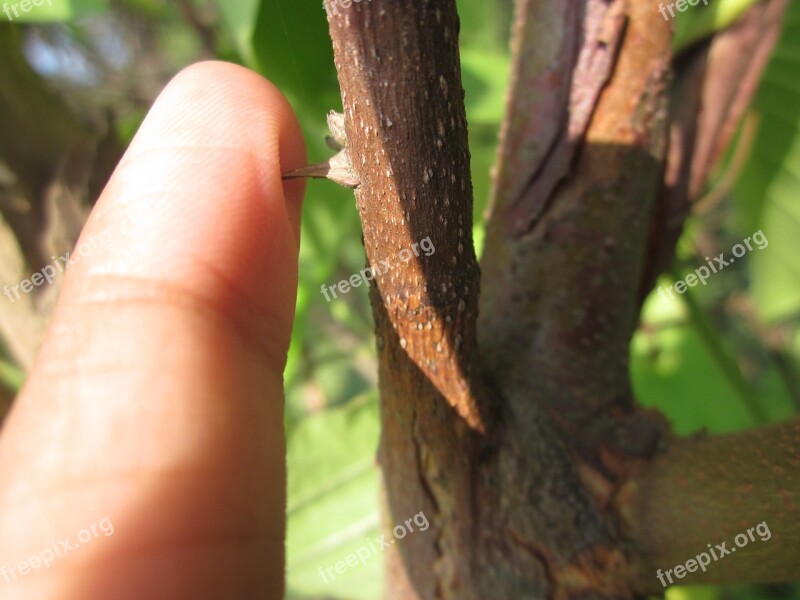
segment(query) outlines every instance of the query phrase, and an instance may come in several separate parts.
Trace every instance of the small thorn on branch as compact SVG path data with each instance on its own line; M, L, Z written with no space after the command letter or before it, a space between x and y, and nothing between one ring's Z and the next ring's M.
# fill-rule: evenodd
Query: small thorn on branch
M353 169L351 160L347 146L347 141L344 126L344 115L331 110L327 116L327 121L331 136L326 138L326 143L338 152L327 161L295 169L282 175L282 180L307 177L327 179L345 187L352 189L358 187L360 181Z
M360 180L353 170L349 154L346 148L344 148L330 159L324 162L297 168L282 175L283 180L307 177L327 179L345 187L352 189L358 187Z

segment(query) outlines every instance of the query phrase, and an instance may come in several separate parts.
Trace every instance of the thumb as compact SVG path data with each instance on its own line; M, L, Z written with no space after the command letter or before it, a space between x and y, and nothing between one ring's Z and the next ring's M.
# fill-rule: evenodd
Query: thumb
M0 441L0 566L29 566L0 574L3 598L211 598L278 597L282 588L285 485L282 377L294 314L302 182L282 184L281 173L305 163L305 152L298 125L288 103L268 81L238 66L204 62L180 73L161 94L94 209L74 251L56 312L32 374L7 420ZM33 558L58 541L88 530L105 518L113 525L113 534L98 535L55 557L45 570L32 567Z

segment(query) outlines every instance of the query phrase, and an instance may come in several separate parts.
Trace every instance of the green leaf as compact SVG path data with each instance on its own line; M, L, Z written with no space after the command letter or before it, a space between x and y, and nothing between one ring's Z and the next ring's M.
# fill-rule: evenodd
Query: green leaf
M665 595L665 600L720 600L721 596L721 591L719 587L715 586L674 586L666 590Z
M508 85L510 66L510 58L508 52L488 51L477 46L461 50L462 70L462 78L465 91L465 102L470 134L469 138L474 198L474 218L473 237L476 255L480 256L483 248L484 229L483 216L488 200L491 182L490 171L495 159L498 140L498 129L505 111L505 97Z
M501 123L505 110L505 96L509 78L510 64L509 55L498 52L489 52L475 48L461 51L462 71L462 77L465 90L465 98L468 120L470 124L477 123L489 123L497 125Z
M324 9L321 1L297 2L293 0L264 0L258 17L252 42L254 55L260 72L269 78L290 100L296 110L301 109L307 117L315 119L321 126L325 126L325 115L332 109L341 110L341 102L333 58L333 53Z
M237 49L244 60L251 67L255 67L255 57L253 53L252 40L257 22L258 14L261 4L261 0L237 0L233 2L226 0L217 0L217 4L226 25L230 31Z
M689 311L682 296L670 298L655 291L646 300L642 314L642 325L634 336L631 346L631 375L635 396L643 405L658 408L670 419L677 434L686 435L705 429L712 433L725 433L743 430L758 424L741 397L741 391L730 377L689 318ZM793 416L794 408L774 368L769 368L753 385L756 399L770 421L778 421ZM674 282L663 279L655 286L665 288ZM718 342L727 348L726 339ZM725 277L724 271L714 277ZM695 293L698 288L687 292Z
M644 327L636 333L631 345L631 375L635 395L643 405L657 408L666 414L678 435L686 435L706 428L713 433L719 433L743 430L754 424L736 395L734 388L728 383L692 328L683 323L672 326L656 326L653 322L645 321ZM649 302L658 303L663 300L654 295Z
M376 552L357 566L349 566L344 573L325 571L379 536L378 488L378 470L374 459L379 433L378 403L374 393L349 404L345 408L329 410L309 418L299 424L289 439L287 452L288 490L287 584L292 594L340 596L350 599L370 599L380 597L382 562L380 554Z
M472 49L493 52L508 52L509 33L513 10L513 2L506 0L499 2L476 2L472 0L457 0L457 5L461 28L459 37L462 49Z
M108 0L14 0L3 3L2 9L5 14L4 17L13 22L24 22L33 23L70 21L76 18L108 10Z
M762 80L752 108L759 120L758 133L748 161L737 182L734 193L740 213L741 228L745 236L761 229L770 243L765 251L756 253L749 262L752 292L760 318L769 323L800 316L800 263L796 260L800 253L800 188L800 86L797 76L800 71L800 3L794 2L789 5L784 21L784 30Z
M744 12L748 8L758 0L695 0L696 7L686 3L684 12L679 11L672 0L658 3L658 8L668 21L672 19L669 7L672 7L672 14L674 14L675 32L673 40L673 49L677 52L698 40L715 32L726 28L733 24Z

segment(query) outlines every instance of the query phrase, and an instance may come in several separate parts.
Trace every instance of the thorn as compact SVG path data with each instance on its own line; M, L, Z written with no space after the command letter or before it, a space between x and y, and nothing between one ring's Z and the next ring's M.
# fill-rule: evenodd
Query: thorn
M282 175L282 179L304 178L302 177L324 178L351 189L358 187L360 182L353 169L347 146L347 140L344 125L344 115L331 110L327 116L327 122L331 135L326 137L326 144L338 152L327 161L295 169Z
M326 162L306 166L295 169L287 173L283 174L282 179L290 179L307 177L327 179L345 187L352 189L358 187L360 182L352 167L347 149L343 149Z

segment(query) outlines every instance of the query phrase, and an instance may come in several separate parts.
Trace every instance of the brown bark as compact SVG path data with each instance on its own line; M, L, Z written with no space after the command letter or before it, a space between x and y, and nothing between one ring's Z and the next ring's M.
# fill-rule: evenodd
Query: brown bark
M712 559L706 570L698 570L674 582L684 584L713 583L762 583L788 581L800 576L800 466L800 420L795 420L740 433L708 437L702 435L675 441L666 452L631 479L620 492L619 501L624 510L630 536L640 555L638 569L643 592L655 592L662 588L656 577L656 569L668 570L723 542L734 552ZM734 537L763 522L771 533L768 540L755 534L737 547Z
M565 12L556 19L541 19L541 2L520 3L529 10L516 16L525 25L515 42L534 49L553 30L557 39L579 36L564 46L578 45L572 70L552 61L530 62L526 52L517 51L511 99L501 141L499 164L511 163L514 168L499 168L493 191L491 218L487 227L480 328L481 346L494 371L511 387L525 389L536 381L535 394L525 394L517 412L528 411L534 396L580 444L584 455L597 455L603 443L638 456L653 451L658 441L660 420L635 411L628 380L627 346L638 319L637 295L653 200L661 182L668 121L666 102L670 73L670 32L662 18L646 4L589 0L582 11ZM518 154L530 154L533 162L514 163ZM551 108L549 97L566 99ZM549 135L557 136L542 149L538 149Z
M391 589L413 585L419 598L429 598L463 586L469 579L470 528L473 521L472 468L477 431L485 431L490 418L486 392L476 368L475 331L478 291L478 269L471 240L472 190L457 45L458 28L454 4L427 5L417 2L372 0L343 10L331 1L329 21L341 86L347 135L353 166L361 181L355 195L363 224L365 249L371 266L382 270L384 260L396 266L376 276L372 294L382 390L382 437L380 454L392 519L401 519L421 511L432 517L429 531L404 543L406 576L392 582ZM429 236L436 252L400 263L400 253Z
M361 184L356 191L368 260L374 266L430 234L437 252L377 277L373 297L380 365L383 433L380 452L392 522L422 510L432 515L432 530L403 544L405 572L391 584L415 591L401 597L566 597L591 593L612 597L624 590L625 554L615 549L612 533L589 493L582 486L561 432L531 399L532 386L510 387L490 373L486 379L476 366L475 326L478 274L470 238L471 192L468 175L468 153L457 44L457 20L454 3L389 2L374 0L342 10L329 4L330 26L342 91L348 142ZM644 99L639 111L642 145L651 144L647 120L658 105L658 83L637 76L633 85ZM618 153L590 155L594 161L624 161L627 156L623 147ZM572 28L581 26L581 14L572 14ZM646 42L640 35L628 43L640 45ZM608 34L598 28L590 32L594 37Z
M643 283L652 273L651 249L670 247L653 223L659 211L670 143L671 34L659 13L646 3L600 0L567 3L521 0L517 8L511 95L503 133L481 278L471 243L472 190L457 42L458 22L454 0L366 0L343 8L334 0L325 2L341 87L348 144L369 265L382 269L388 260L394 267L376 275L371 293L379 361L382 437L379 451L390 527L421 511L429 517L430 530L404 539L391 554L387 598L632 598L652 588L639 529L655 490L662 491L673 464L682 464L680 445L669 438L663 418L635 405L628 378L627 349L638 318ZM724 117L696 124L685 118L692 135L675 168L688 195L693 140L724 137ZM436 253L399 262L400 253L429 236ZM701 103L704 69L689 71L687 97ZM654 481L642 476L655 455Z

